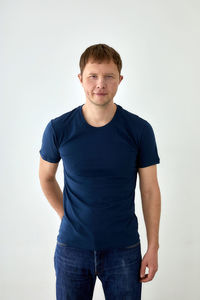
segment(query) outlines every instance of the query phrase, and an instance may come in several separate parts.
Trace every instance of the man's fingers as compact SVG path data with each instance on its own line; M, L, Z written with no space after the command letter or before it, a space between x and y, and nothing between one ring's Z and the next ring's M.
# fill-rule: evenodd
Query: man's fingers
M148 274L146 274L140 279L146 279L148 276Z
M150 266L149 271L149 273L144 276L142 277L144 278L140 278L141 283L142 282L146 282L151 281L154 277L157 270L158 269L156 269L152 267L152 269Z
M144 260L142 260L140 270L140 276L142 279L145 275L146 264Z

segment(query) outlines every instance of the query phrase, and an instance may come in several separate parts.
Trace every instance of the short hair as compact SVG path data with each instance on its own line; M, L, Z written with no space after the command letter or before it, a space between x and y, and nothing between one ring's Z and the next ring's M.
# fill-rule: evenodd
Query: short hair
M118 52L113 48L105 44L96 44L89 46L82 54L79 62L80 72L82 76L85 66L89 60L92 60L92 62L96 62L101 63L104 61L108 62L108 63L112 60L116 65L120 75L121 73L122 65L122 61L120 56Z

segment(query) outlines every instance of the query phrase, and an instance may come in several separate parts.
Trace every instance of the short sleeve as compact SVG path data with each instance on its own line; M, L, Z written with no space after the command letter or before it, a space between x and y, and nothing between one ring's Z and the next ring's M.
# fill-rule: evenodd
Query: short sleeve
M160 158L158 154L156 141L154 132L152 126L146 120L146 122L142 131L138 153L137 166L139 168L141 168L160 163Z
M58 148L57 140L55 132L52 123L52 119L47 125L43 133L42 139L42 143L41 148L39 151L40 154L43 159L49 162L54 163L58 163L60 160L61 159L60 154Z

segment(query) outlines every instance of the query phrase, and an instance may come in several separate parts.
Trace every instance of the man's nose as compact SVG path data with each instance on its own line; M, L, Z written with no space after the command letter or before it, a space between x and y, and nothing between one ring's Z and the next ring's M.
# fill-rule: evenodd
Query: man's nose
M106 83L105 84L105 79L103 78L99 78L97 81L97 87L101 88L105 87Z

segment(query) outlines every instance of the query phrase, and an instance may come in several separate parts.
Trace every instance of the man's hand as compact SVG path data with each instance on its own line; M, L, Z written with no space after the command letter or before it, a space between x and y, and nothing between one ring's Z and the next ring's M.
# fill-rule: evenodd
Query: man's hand
M150 248L146 253L143 258L141 263L140 274L140 282L146 282L150 281L154 278L156 271L157 273L158 267L158 249ZM145 270L147 266L149 270L149 273L147 274L145 274Z

